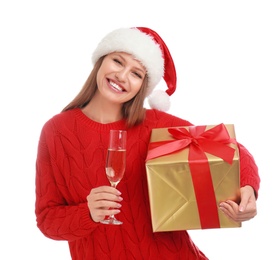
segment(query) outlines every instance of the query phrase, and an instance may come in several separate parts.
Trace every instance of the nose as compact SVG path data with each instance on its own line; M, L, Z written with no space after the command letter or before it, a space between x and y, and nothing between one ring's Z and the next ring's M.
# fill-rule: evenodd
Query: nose
M124 69L120 70L115 74L116 78L120 81L125 81L125 80L127 76L128 71Z

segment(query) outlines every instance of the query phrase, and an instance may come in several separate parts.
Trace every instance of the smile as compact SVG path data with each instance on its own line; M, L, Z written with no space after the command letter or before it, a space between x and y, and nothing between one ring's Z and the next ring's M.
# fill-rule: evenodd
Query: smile
M126 90L124 89L114 82L110 81L109 80L109 84L116 90L123 92Z

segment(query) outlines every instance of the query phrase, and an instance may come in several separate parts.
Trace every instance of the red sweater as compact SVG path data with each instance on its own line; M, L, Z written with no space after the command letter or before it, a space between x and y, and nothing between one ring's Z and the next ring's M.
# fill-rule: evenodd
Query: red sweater
M122 193L123 198L121 211L117 216L124 223L120 226L113 226L96 223L91 219L86 198L92 188L103 185L109 185L105 172L105 159L109 133L109 129L125 129L125 120L107 124L101 124L93 121L84 115L80 109L74 109L55 116L44 125L40 136L36 166L36 208L37 224L42 233L51 239L68 241L71 255L73 260L114 259L145 259L176 259L194 260L201 259L207 259L192 242L187 231L166 232L152 233L145 165L146 154L152 128L158 128L172 126L190 125L189 122L165 113L154 110L147 110L146 118L141 125L128 129L127 152L127 165L123 180L118 184L118 188ZM252 157L244 147L240 145L241 175L241 185L250 184L258 192L260 182L256 166Z

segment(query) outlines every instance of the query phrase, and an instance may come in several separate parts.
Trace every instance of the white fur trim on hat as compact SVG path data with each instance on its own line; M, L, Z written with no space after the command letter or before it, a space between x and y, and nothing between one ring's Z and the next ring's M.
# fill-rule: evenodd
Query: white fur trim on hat
M158 89L159 90L154 90L148 97L148 102L151 108L154 108L161 111L168 111L170 107L170 100L169 96L165 91Z
M151 93L155 87L160 81L164 74L164 59L159 45L148 35L135 28L122 28L113 31L104 37L98 45L92 56L92 61L94 65L99 58L110 53L115 52L125 52L133 55L146 68L148 77L148 87L147 96L151 94Z

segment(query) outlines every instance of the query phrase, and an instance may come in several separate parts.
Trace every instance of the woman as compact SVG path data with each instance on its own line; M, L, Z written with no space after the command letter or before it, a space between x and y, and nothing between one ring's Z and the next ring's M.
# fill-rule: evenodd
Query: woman
M52 239L68 241L71 255L73 260L98 259L208 259L193 242L186 231L152 233L152 229L145 168L147 149L152 129L173 126L190 126L190 122L163 112L169 107L168 98L152 92L162 77L168 85L167 96L172 94L176 87L176 75L173 61L166 45L157 33L145 27L118 29L108 34L98 45L92 56L94 67L85 84L73 101L44 125L40 136L36 166L36 207L37 225L44 235ZM260 181L257 168L252 155L239 143L241 170L241 201L239 205L231 201L221 203L220 208L228 217L238 222L246 221L257 215L256 202ZM117 189L110 187L105 171L105 159L110 129L124 129L128 131L126 172ZM110 214L115 214L124 223L119 226L101 224L100 221ZM144 109L144 99L149 96L151 109Z

